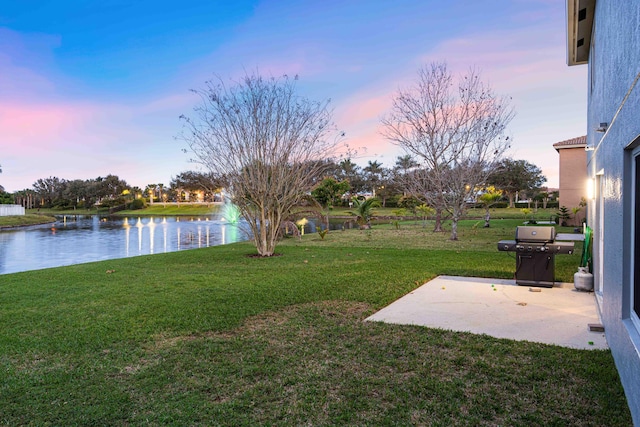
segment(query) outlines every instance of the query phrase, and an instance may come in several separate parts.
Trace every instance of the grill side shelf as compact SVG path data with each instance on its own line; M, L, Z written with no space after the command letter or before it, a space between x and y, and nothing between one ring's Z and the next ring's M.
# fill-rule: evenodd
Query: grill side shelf
M502 240L497 243L497 247L499 251L516 251L517 242L514 240Z

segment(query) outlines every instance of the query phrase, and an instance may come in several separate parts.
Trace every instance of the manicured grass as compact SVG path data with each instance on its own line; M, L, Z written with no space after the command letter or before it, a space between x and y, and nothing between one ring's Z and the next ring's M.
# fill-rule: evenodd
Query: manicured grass
M555 217L558 211L557 209L544 209L540 208L525 217L520 207L515 208L490 208L491 219L517 219L521 221L532 219L539 221L548 221L552 216ZM375 208L374 211L377 217L395 217L399 208L392 208L386 207L384 208ZM479 220L484 218L485 214L485 210L480 208L469 208L465 215L466 218ZM330 215L339 217L350 216L349 212L354 210L347 208L339 207L328 210Z
M80 208L75 209L71 208L64 209L58 208L38 208L36 209L28 209L25 211L29 214L52 215L89 215L108 214L108 208L94 208L90 209Z
M155 203L143 209L133 210L123 210L112 214L118 216L130 215L141 216L179 216L183 215L202 216L210 215L220 209L220 205L216 204L171 204ZM30 213L45 213L51 215L88 215L92 214L109 215L109 208L101 208L99 209L93 209L89 210L85 209L51 209L29 210Z
M179 216L183 215L204 216L211 215L219 211L221 205L217 204L197 204L193 205L185 204L176 205L172 204L166 204L156 203L152 205L147 205L147 207L143 209L129 211L129 210L118 211L116 215L156 216Z
M0 423L7 425L530 425L631 425L630 416L610 352L577 350L418 327L362 322L364 318L438 274L508 278L513 275L514 259L496 250L497 239L512 238L516 220L494 221L488 230L477 226L476 221L462 221L459 241L453 242L414 221L376 226L371 230L332 231L323 239L317 234L283 240L276 257L261 259L247 257L256 251L249 243L95 263L0 276L0 368L4 379L0 385ZM579 262L579 255L557 257L559 279L569 281Z
M43 224L48 223L55 222L55 218L50 216L31 214L25 214L27 215L22 215L0 216L0 228L7 228L23 226Z
M220 208L220 204L180 204L180 205L156 203L143 209L135 210L125 210L117 212L113 215L160 216L200 215L205 216L217 212ZM492 219L517 219L524 222L525 217L520 208L491 208L490 210ZM56 209L44 209L38 210L32 209L28 213L37 213L53 215L72 214L108 214L108 209L92 210L79 209L75 210L71 209L62 210ZM557 209L543 209L541 208L526 217L526 219L533 219L541 221L546 221L557 214ZM346 217L354 216L349 213L354 209L339 207L328 210L329 216ZM375 208L376 216L384 218L396 216L398 208ZM484 209L480 209L472 208L467 211L466 218L479 220L484 218L485 213Z

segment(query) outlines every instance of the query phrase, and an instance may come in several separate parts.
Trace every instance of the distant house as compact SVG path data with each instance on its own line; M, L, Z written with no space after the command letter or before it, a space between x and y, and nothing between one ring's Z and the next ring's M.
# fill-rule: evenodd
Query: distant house
M587 198L587 155L585 149L587 136L582 136L553 144L553 146L559 154L559 206L565 206L570 209L579 206L582 200Z
M588 93L587 130L587 173L594 191L589 195L587 223L594 229L593 268L596 296L607 339L618 369L635 425L640 426L640 119L640 7L637 1L567 0L567 19L568 65L588 64L588 81L585 89Z

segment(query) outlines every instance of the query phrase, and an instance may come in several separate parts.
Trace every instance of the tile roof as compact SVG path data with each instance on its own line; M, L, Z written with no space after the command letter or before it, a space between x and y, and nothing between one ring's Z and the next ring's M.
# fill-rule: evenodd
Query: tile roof
M565 148L579 148L587 146L586 139L586 135L578 137L558 142L553 144L553 147L557 150Z

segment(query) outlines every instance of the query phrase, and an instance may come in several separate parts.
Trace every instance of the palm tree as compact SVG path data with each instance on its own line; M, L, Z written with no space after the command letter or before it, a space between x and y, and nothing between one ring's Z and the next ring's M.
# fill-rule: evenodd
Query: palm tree
M350 158L349 158L342 160L339 164L339 166L343 173L345 177L347 177L355 174L358 172L359 166L353 162Z
M362 175L361 168L356 164L349 158L343 160L338 164L339 168L338 175L335 177L339 180L347 180L351 187L350 193L355 194L361 191L365 188L365 184L364 179Z
M427 217L431 215L435 214L436 210L424 203L416 207L416 212L419 213L422 218L423 222L423 227L427 227L426 226Z
M359 200L355 197L353 200L355 211L348 213L356 217L356 221L361 229L370 228L370 221L374 214L373 208L380 207L380 201L376 198L371 198L363 200Z
M372 194L375 198L376 194L376 188L381 178L384 171L382 167L382 163L375 161L368 161L368 166L363 169L368 175L368 181L372 188Z
M403 196L407 196L406 185L406 179L408 174L410 170L415 168L419 166L419 163L415 161L411 155L407 154L406 155L397 157L395 165L395 172L397 179L403 187Z
M415 161L411 155L407 154L403 156L398 156L396 160L395 166L397 170L401 170L405 176L409 170L420 165Z
M481 203L485 209L485 222L484 227L486 228L490 227L490 212L489 208L498 201L502 198L502 190L496 190L494 186L490 186L486 188L486 192L479 196L478 199Z

